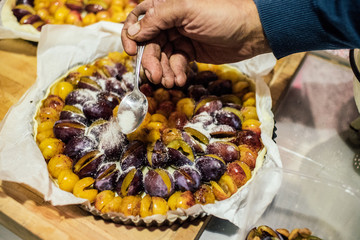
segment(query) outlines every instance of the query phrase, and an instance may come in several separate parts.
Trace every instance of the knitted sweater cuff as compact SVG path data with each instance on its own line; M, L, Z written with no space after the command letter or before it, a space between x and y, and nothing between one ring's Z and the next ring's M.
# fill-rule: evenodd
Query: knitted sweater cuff
M265 35L273 51L274 55L278 58L297 52L301 52L316 49L327 48L323 40L326 36L316 13L316 7L312 1L306 0L292 0L288 1L280 0L254 0L257 7Z

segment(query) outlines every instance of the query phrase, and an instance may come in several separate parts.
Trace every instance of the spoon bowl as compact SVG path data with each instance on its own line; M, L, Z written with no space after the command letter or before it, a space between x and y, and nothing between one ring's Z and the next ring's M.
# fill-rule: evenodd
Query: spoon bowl
M139 89L139 84L141 61L145 45L139 45L137 50L137 54L135 74L135 81L133 91L129 93L124 97L120 103L117 114L117 118L119 123L120 128L123 133L128 134L136 130L140 125L144 119L148 110L148 102L146 97Z

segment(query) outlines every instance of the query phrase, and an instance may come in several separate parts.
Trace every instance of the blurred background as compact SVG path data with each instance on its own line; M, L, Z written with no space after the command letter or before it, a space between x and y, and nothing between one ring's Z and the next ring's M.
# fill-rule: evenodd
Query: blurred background
M350 127L351 123L359 117L353 94L353 74L348 61L348 50L340 51L325 51L308 53L293 79L288 90L275 111L277 141L284 169L290 170L284 174L283 183L278 195L263 216L255 226L264 224L274 228L300 228L307 227L313 230L314 235L328 239L358 239L360 233L357 227L360 222L360 213L358 208L360 185L360 167L356 157L360 152L360 142L359 133ZM212 218L200 239L227 239L239 239L239 229L228 221ZM338 232L340 227L343 227L342 231L347 232L348 238L344 238L344 233ZM304 209L314 213L305 212L301 213ZM301 178L302 174L310 177Z

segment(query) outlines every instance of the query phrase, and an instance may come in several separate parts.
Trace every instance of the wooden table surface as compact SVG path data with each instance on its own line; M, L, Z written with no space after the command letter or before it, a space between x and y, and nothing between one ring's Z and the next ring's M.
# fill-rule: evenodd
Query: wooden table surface
M198 239L210 218L206 217L182 224L175 224L170 227L148 228L123 225L105 221L94 216L76 206L64 206L56 207L44 201L40 193L24 185L0 180L0 223L20 237L26 239L98 239L102 240L119 238L128 240L149 239L177 239L182 240ZM27 90L36 81L36 44L21 40L0 40L0 120L2 120L11 106L16 103ZM273 108L276 109L294 74L303 60L305 53L300 53L279 60L275 68L265 79L270 87L273 100Z

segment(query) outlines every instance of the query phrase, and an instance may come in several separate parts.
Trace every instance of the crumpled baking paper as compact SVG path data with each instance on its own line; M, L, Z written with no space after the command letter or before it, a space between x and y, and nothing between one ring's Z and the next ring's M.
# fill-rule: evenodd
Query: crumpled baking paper
M76 197L70 193L61 190L50 180L45 161L33 137L33 118L38 103L44 96L49 86L57 79L75 66L91 62L100 57L106 56L110 52L123 50L120 36L122 25L109 22L101 22L84 28L68 25L46 25L41 32L37 55L37 78L35 83L18 102L9 111L0 125L0 179L26 184L42 193L46 201L50 201L54 205L61 205L85 203L85 200ZM272 54L266 54L243 62L232 64L256 81L256 92L258 115L262 123L262 139L267 151L264 162L256 174L261 174L262 168L281 167L281 162L277 146L272 139L274 126L273 115L271 111L271 98L269 88L260 77L270 72L276 61ZM251 186L251 179L243 188L227 200L220 201L215 204L209 204L204 206L198 205L181 212L182 217L177 212L168 214L166 218L173 219L179 218L186 219L186 214L195 215L202 211L230 221L240 227L245 225L246 219L244 214L248 211L246 201L247 195ZM255 219L260 216L272 200L280 186L281 177L276 175L270 176L266 186L256 191L267 193L264 199L251 207L252 215ZM163 217L155 216L148 221L158 220L163 221Z

